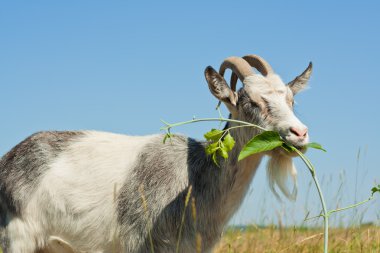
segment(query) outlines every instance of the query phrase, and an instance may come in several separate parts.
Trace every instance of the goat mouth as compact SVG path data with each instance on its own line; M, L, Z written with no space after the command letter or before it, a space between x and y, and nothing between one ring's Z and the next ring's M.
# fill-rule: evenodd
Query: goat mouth
M304 153L307 151L307 143L303 144L296 143L292 143L287 141L284 141L286 146L295 148L301 152ZM292 152L291 150L287 150L287 151Z
M300 151L300 152L305 153L307 150L307 145L293 145L293 147L294 147Z
M307 146L308 142L304 143L306 142L300 141L293 141L286 139L288 138L281 137L281 138L285 144L285 145L296 148L297 149L301 151L305 150L306 148L307 150Z
M293 145L293 147L298 148L296 149L301 150L307 148L306 145Z
M307 150L307 146L304 146L300 147L296 147L301 153L305 153Z
M284 147L280 147L277 149L282 155L292 157L297 157L300 155L297 152L288 147L288 148ZM289 145L297 149L299 152L304 153L307 151L307 147L306 146L294 145L289 143Z

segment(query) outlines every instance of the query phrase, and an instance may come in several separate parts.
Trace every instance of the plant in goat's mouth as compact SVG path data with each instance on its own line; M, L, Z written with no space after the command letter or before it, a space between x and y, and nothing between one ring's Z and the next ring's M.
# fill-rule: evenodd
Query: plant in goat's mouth
M254 154L272 150L278 147L281 147L285 150L289 152L295 151L297 148L285 142L281 137L278 132L272 131L265 131L255 136L249 141L248 141L240 152L238 157L238 161L242 160L247 157ZM205 134L204 135L205 139L211 143L206 147L206 152L208 155L212 155L213 161L218 164L216 159L217 154L226 159L228 158L228 152L231 151L234 146L235 142L233 138L230 134L229 129L223 130L213 129ZM320 144L314 142L306 145L305 147L308 147L318 149L325 151Z

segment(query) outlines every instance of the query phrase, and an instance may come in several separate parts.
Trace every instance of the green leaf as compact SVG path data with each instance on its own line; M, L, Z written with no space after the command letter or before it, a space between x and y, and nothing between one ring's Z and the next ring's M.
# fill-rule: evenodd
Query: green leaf
M228 153L225 148L221 148L218 150L218 154L220 155L225 159L229 158L228 157Z
M217 156L216 152L212 154L212 159L215 164L219 167L218 161L217 160Z
M280 136L277 132L271 131L265 131L251 139L243 148L239 155L238 160L239 161L253 154L271 150L277 147L283 146L283 142Z
M221 130L216 129L212 129L212 130L208 132L205 134L204 135L205 139L209 141L214 141L214 142L219 140L222 136L223 135L223 131Z
M308 147L321 150L325 152L327 152L320 144L315 142L312 142L306 145L306 147Z
M216 143L212 143L207 146L205 150L207 155L211 155L215 153L219 148L220 150L219 144L218 146L218 142L214 142Z
M222 142L225 147L225 150L228 152L232 150L235 144L235 142L233 138L230 134L229 132L225 137L224 136L223 142Z
M379 192L380 194L380 183L379 185L374 187L371 189L372 193L373 196L376 192Z

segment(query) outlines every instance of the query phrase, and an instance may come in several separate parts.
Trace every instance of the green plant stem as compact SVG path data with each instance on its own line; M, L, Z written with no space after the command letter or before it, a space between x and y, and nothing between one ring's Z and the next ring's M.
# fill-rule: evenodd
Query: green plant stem
M224 118L220 117L222 118L207 118L195 119L187 121L171 124L164 121L162 121L166 126L161 128L161 130L168 130L174 127L200 122L208 122L212 121L225 122L229 122L242 124L242 125L254 127L263 131L267 131L268 130L264 128L254 124L243 121L230 119Z
M330 213L327 210L326 205L322 191L317 177L316 174L314 167L308 158L301 152L297 149L294 149L309 169L311 173L312 177L317 189L322 206L323 213L322 216L324 220L324 253L328 253L328 239L329 217Z
M230 130L240 128L249 127L251 126L245 125L239 125L241 126L236 126L230 127L222 131L224 131L224 132L218 141L221 141L224 137Z
M367 202L371 201L373 198L373 196L370 196L369 198L357 203L350 205L346 207L336 209L328 211L328 215L331 215L333 213L343 211L349 209L354 208L358 206L366 203ZM322 215L317 215L319 216L316 216L305 219L305 221L313 219L322 217Z
M329 214L327 211L326 205L322 191L315 173L315 171L314 170L313 179L318 190L318 192L321 202L323 211L324 227L324 253L328 253L328 245L329 227Z
M367 202L373 199L373 196L372 196L367 199L363 201L359 202L355 204L353 204L349 206L342 208L336 209L329 211L329 214L336 212L343 211L349 209L354 208Z

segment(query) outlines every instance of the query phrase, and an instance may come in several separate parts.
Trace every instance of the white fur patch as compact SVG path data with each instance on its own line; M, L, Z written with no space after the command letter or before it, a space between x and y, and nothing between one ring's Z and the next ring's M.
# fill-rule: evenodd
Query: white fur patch
M88 131L85 136L69 146L67 150L60 154L54 162L50 165L50 169L42 180L39 187L26 208L24 216L27 224L39 232L28 231L29 236L38 238L46 244L50 236L55 236L66 242L75 249L93 252L98 251L105 251L110 252L121 247L117 222L116 203L118 192L127 179L136 160L143 147L156 136L135 137L102 132Z
M275 74L273 74L266 77L259 75L254 75L246 77L243 82L244 82L245 87L252 91L256 93L257 92L262 95L264 95L270 92L277 92L281 93L286 91L286 87L285 85L279 76Z
M277 198L280 198L276 191L275 186L276 185L286 197L292 200L295 200L297 196L297 171L295 167L291 157L285 155L281 155L279 151L277 154L270 157L267 166L267 173L270 187L273 192ZM290 175L293 182L293 188L291 193L287 186L287 182Z

